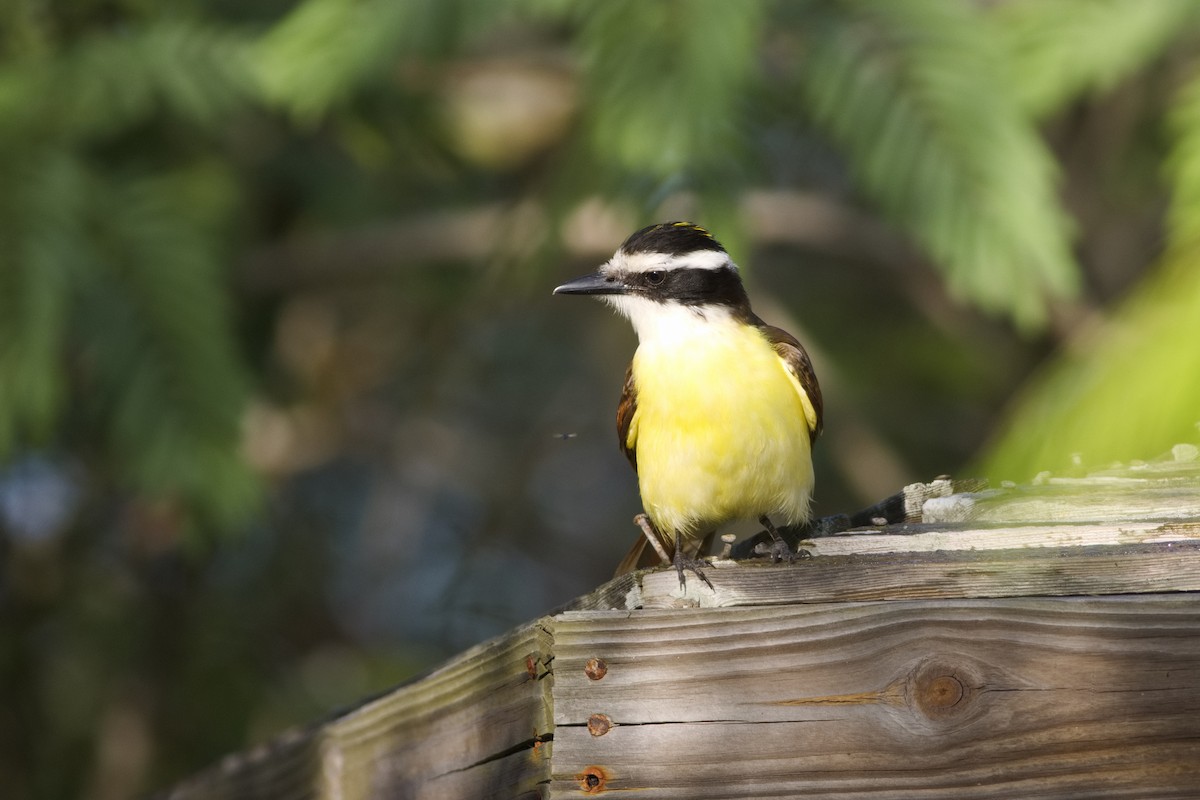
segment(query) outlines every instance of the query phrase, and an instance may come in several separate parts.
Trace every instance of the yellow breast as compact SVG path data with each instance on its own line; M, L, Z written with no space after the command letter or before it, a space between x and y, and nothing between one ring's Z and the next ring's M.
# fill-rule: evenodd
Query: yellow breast
M637 393L637 412L630 428L629 444L636 449L639 483L644 508L664 535L702 536L729 521L768 514L776 524L791 525L807 521L814 479L803 391L761 333L752 327L730 321L706 327L699 336L643 341L634 357L633 372Z

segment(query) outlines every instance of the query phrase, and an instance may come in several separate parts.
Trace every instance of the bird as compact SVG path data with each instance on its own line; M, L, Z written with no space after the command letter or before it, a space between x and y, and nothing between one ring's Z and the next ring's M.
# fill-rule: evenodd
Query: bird
M554 295L592 295L604 301L631 322L639 342L626 373L616 415L619 445L636 473L644 513L635 518L644 533L617 572L634 568L646 543L651 544L665 563L674 564L683 588L687 569L712 587L702 568L712 564L695 554L704 538L735 521L756 519L772 537L774 560L790 552L776 528L807 523L815 479L811 450L823 428L823 399L810 357L801 343L787 331L767 324L753 312L737 266L712 232L692 222L670 221L647 226L630 235L597 271L555 287Z

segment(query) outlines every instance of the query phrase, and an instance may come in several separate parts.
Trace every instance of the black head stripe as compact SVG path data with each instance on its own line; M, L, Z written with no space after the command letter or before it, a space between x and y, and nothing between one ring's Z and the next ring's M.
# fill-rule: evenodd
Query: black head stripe
M644 296L664 302L677 302L686 305L719 305L736 309L749 309L749 302L738 273L732 266L717 269L695 268L675 268L656 273L637 273L629 276L628 283L636 287ZM657 279L660 283L652 283Z
M620 247L620 251L627 254L640 253L661 253L669 255L679 255L702 250L725 252L724 247L705 229L689 222L675 221L648 226L631 235Z

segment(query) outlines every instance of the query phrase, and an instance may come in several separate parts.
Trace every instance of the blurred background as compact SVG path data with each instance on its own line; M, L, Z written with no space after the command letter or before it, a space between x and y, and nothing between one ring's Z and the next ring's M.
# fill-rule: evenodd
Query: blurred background
M1158 457L1177 441L1195 441L1200 399L1200 3L1189 0L813 0L801 1L463 0L7 0L0 8L0 782L5 798L126 798L163 788L219 758L380 691L603 583L635 536L636 481L616 446L613 411L635 339L628 325L596 302L549 295L555 284L596 268L631 231L651 222L687 218L711 228L742 267L758 313L808 344L826 396L826 432L817 446L817 514L853 510L938 473L1028 481L1036 472Z

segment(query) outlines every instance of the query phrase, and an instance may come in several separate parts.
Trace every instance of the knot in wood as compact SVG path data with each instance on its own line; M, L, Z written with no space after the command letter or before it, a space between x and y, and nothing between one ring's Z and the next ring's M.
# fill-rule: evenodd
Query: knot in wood
M956 677L949 675L943 675L935 678L922 688L923 694L921 700L922 704L941 709L953 707L961 700L964 694L964 688L962 684Z
M596 737L605 735L612 727L612 723L611 718L604 714L598 713L589 716L587 724L588 731L591 735Z
M601 767L592 765L587 767L580 773L575 776L580 788L586 793L593 794L603 791L608 780L607 772Z
M971 704L970 676L963 677L963 667L950 665L942 661L936 661L924 665L916 671L911 684L911 698L917 708L927 717L944 719L964 713Z
M607 674L607 664L603 659L597 658L591 658L586 662L584 670L588 678L594 681L600 680Z

